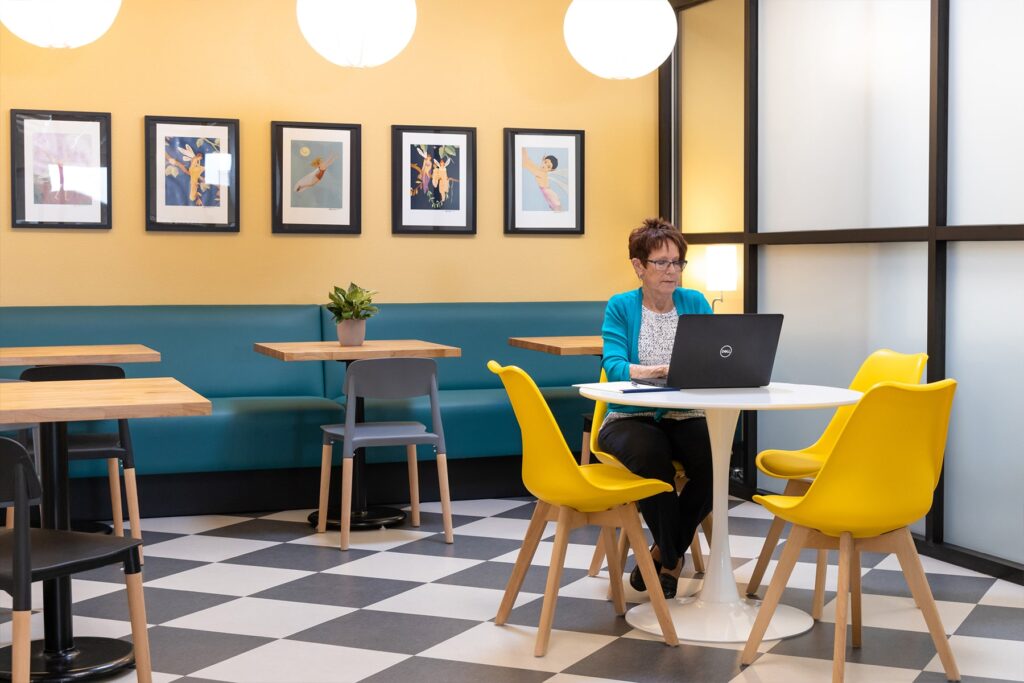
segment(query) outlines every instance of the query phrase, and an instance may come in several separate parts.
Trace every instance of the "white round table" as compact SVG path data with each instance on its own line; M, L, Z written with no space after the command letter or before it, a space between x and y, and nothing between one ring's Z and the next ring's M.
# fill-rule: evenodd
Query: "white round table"
M862 394L852 390L823 386L776 383L757 388L681 390L623 393L622 389L631 387L629 381L578 385L580 393L587 398L625 405L670 409L701 409L705 411L713 458L713 531L710 556L701 589L696 595L669 601L669 607L678 636L682 639L711 642L746 642L761 604L759 600L741 598L732 571L728 529L728 485L732 445L740 410L788 410L833 407L857 403ZM790 637L808 631L814 623L810 615L793 607L779 605L764 637L768 640ZM631 626L655 634L662 634L650 603L644 603L629 610L625 618Z

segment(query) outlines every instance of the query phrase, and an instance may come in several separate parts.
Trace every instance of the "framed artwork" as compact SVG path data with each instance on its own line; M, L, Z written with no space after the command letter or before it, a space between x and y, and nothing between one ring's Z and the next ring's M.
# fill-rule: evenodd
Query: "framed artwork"
M504 153L505 163L504 180L505 234L584 234L584 130L517 129L505 128L504 133Z
M355 124L271 122L272 229L273 233L359 234L361 230L361 125Z
M239 232L239 160L238 139L239 123L237 119L196 118L145 116L146 230L156 231Z
M108 113L25 110L11 109L11 144L12 224L13 228L111 228L111 117Z
M392 233L397 234L458 234L471 235L476 233L476 128L414 126L392 126Z

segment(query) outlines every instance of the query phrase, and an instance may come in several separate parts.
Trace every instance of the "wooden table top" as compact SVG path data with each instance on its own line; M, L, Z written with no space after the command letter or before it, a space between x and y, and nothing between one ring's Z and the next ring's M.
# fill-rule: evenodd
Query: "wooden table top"
M603 338L599 335L591 335L587 336L557 336L535 337L511 337L507 342L512 346L562 356L595 355L601 355L603 351Z
M160 353L141 344L121 344L117 345L92 345L13 347L0 347L0 366L64 365L83 364L151 362L158 362L162 359Z
M254 351L283 361L319 361L328 360L341 361L396 357L417 357L422 358L461 357L461 348L449 346L420 340L366 340L362 346L341 346L337 341L284 342L254 343Z
M211 402L174 378L163 377L102 380L0 383L0 423L62 422L69 421L205 415L211 414Z

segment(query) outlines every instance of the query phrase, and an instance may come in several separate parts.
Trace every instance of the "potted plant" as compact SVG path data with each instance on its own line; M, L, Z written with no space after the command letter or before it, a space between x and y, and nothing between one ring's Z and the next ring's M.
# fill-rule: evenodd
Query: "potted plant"
M339 343L343 346L357 346L362 345L365 339L365 331L366 319L377 313L379 309L372 302L372 297L377 293L362 288L351 282L347 290L336 286L329 295L330 301L326 307L333 316L337 325Z

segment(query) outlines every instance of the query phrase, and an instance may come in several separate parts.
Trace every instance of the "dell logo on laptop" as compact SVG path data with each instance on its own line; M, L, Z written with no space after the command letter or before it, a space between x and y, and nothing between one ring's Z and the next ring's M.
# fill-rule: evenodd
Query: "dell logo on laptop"
M721 347L719 354L723 358L727 358L732 355L733 349L730 345L725 345Z

